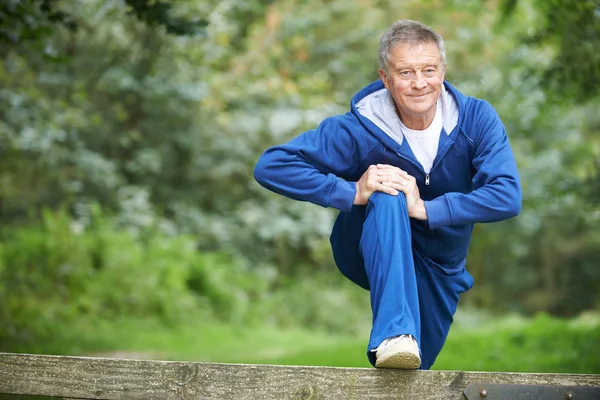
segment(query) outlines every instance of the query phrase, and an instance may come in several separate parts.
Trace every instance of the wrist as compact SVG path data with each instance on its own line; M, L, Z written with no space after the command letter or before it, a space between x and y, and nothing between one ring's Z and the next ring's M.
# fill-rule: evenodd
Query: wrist
M356 191L354 196L353 205L363 205L367 204L368 199L367 195L367 199L364 199L364 194L362 191L361 185L358 181L355 186Z
M357 189L354 197L353 204L354 205L361 205L361 200L360 193L357 186Z
M419 199L415 205L414 209L413 210L413 214L411 217L418 220L427 220L427 213L423 199Z

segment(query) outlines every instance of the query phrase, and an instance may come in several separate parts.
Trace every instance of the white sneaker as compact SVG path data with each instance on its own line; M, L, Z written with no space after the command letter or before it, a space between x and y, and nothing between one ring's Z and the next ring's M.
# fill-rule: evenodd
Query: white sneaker
M413 336L405 334L384 340L376 350L376 368L417 369L421 363L419 348L417 343Z

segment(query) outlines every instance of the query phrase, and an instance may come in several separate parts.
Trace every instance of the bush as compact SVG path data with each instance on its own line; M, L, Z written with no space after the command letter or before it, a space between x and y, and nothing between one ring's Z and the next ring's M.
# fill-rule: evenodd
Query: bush
M4 346L24 346L28 349L35 349L43 343L60 340L61 330L65 330L80 317L110 319L119 317L158 318L167 323L173 323L202 312L202 298L209 298L208 304L231 304L221 298L218 291L189 290L190 282L197 278L197 269L208 270L207 265L215 261L218 256L196 252L194 238L183 236L170 237L156 232L147 232L143 238L127 231L115 229L98 211L90 226L83 231L63 212L54 213L46 212L40 225L3 231L0 247L0 281L2 285L0 295L0 317L4 323L0 326L0 343ZM214 270L219 270L222 265L213 265Z
M336 271L325 271L316 276L303 269L292 277L278 275L277 268L266 265L252 265L238 257L220 252L199 252L194 237L182 235L170 236L156 229L132 232L119 227L95 208L89 223L85 227L72 220L66 212L45 212L39 225L2 229L0 248L0 317L3 322L0 328L0 350L36 352L69 351L86 341L77 334L85 335L91 329L84 324L127 319L157 319L168 325L193 322L189 320L230 322L247 326L267 323L276 326L316 329L339 333L361 331L369 325L368 294L350 283Z
M274 326L287 327L301 327L305 329L318 330L335 334L352 334L369 332L371 322L371 311L368 292L360 288L336 271L332 272L326 272L296 277L284 286L269 294L256 308L262 314L260 319Z

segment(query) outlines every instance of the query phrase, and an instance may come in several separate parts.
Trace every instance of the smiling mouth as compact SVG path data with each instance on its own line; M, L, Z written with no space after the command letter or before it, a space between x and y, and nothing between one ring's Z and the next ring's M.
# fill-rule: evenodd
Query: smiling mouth
M408 96L411 98L415 100L418 100L423 99L431 93L425 93L427 94L418 95L414 95Z

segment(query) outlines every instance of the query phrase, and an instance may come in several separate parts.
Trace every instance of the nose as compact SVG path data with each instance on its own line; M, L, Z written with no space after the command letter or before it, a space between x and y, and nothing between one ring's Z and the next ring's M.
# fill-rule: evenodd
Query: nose
M415 76L412 82L412 87L415 89L422 89L426 87L427 83L424 77L421 72L417 71Z

